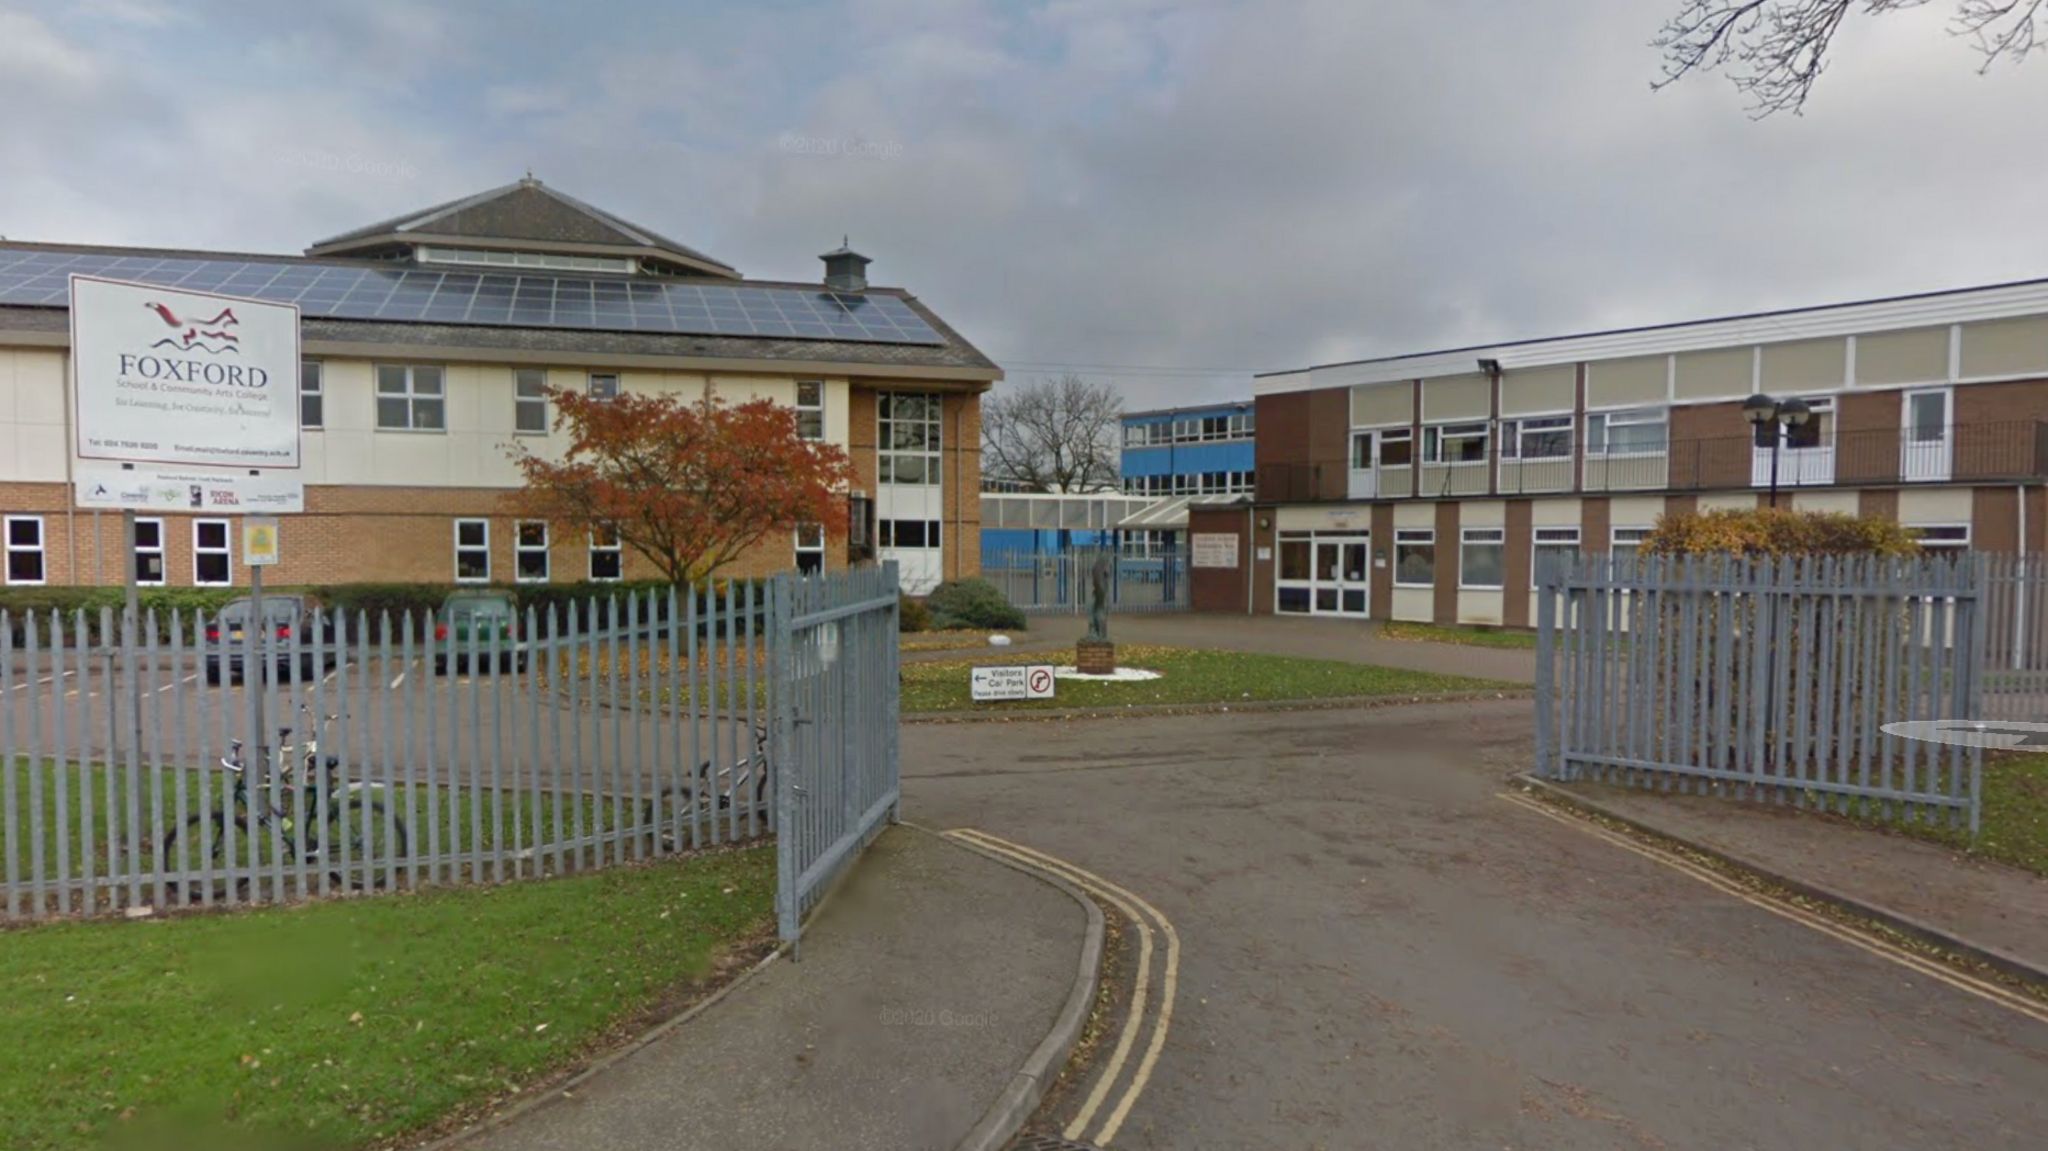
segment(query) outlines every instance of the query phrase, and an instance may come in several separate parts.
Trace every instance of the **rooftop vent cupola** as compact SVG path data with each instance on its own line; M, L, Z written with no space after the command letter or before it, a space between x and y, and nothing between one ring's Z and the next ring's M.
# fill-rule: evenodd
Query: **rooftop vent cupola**
M871 263L870 259L852 250L843 239L841 247L821 256L825 266L824 285L835 290L851 292L862 292L867 287L866 266Z

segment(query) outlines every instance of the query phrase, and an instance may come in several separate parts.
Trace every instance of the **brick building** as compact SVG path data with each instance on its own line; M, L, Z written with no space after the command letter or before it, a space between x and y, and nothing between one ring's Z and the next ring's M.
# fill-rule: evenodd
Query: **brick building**
M69 382L67 279L70 272L300 305L304 356L301 390L306 511L284 522L275 584L371 581L484 582L605 580L654 576L651 564L606 538L590 538L504 515L504 495L519 485L511 446L559 452L543 387L772 399L795 406L808 433L848 448L859 476L845 539L805 529L753 550L732 574L845 563L852 554L898 560L913 591L979 569L979 398L1001 371L908 291L867 284L866 258L843 247L827 254L821 282L748 281L728 265L529 179L360 229L283 256L0 242L0 527L7 584L117 584L123 579L120 515L74 510L70 481L76 463ZM145 582L178 586L244 584L235 523L220 516L144 515L133 561Z
M1783 507L1884 515L1913 529L1926 547L2012 552L2041 548L2048 505L2048 280L1770 313L1412 354L1262 375L1256 381L1257 472L1253 507L1197 512L1190 530L1238 536L1239 567L1194 569L1196 608L1527 626L1532 622L1532 575L1541 556L1629 550L1666 512L1779 503Z

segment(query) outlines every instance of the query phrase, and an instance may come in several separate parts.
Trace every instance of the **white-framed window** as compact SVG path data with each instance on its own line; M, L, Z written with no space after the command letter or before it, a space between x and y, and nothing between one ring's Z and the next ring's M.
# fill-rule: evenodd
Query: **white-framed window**
M1914 538L1924 552L1947 557L1966 553L1970 547L1970 525L1965 522L1944 524L1908 525L1906 529Z
M1384 467L1403 467L1412 465L1414 458L1413 428L1403 427L1378 430L1378 464Z
M1809 416L1805 423L1798 426L1784 428L1784 448L1788 450L1810 449L1832 446L1833 440L1835 401L1832 396L1808 397Z
M1581 545L1581 529L1577 527L1537 527L1533 529L1531 574L1533 586L1540 585L1542 576L1549 567L1567 565L1579 559Z
M1668 438L1668 411L1663 408L1635 408L1595 412L1586 414L1586 454L1600 456L1662 453L1666 451Z
M547 582L550 577L549 524L542 520L522 520L515 523L515 581L520 582Z
M825 558L825 536L824 525L820 523L798 524L795 530L795 561L798 572L807 575L823 571Z
M589 539L589 577L592 581L605 582L617 581L623 578L623 551L622 540L615 525L603 525L592 530Z
M155 518L137 518L134 527L133 561L136 584L146 586L163 586L166 582L164 520Z
M941 520L884 519L879 522L879 546L886 548L940 548Z
M636 271L636 260L631 257L603 257L456 248L439 246L421 245L416 250L416 258L423 263L457 264L573 271L600 271L625 274Z
M1485 421L1424 426L1423 431L1423 462L1433 464L1458 464L1481 463L1487 459L1489 428Z
M1397 529L1395 533L1395 560L1394 583L1396 587L1433 587L1435 580L1435 533L1433 529Z
M454 520L454 578L457 583L480 583L489 581L491 564L489 542L490 524L487 519L465 519Z
M591 398L604 399L616 398L620 391L620 376L615 373L589 372L586 391Z
M1631 558L1639 554L1640 545L1653 531L1651 527L1631 526L1615 526L1610 529L1610 552L1614 557Z
M1504 586L1505 530L1501 528L1463 528L1461 532L1459 579L1461 589L1497 590Z
M823 440L825 436L825 391L823 382L816 380L799 380L796 384L796 412L799 436L806 440Z
M224 519L199 519L192 522L193 583L198 586L225 586L231 584L233 574L230 523Z
M1573 419L1570 415L1524 417L1502 421L1502 457L1526 461L1568 459L1572 455Z
M43 585L47 579L45 548L44 521L41 516L7 516L4 520L6 583L13 585Z
M300 420L302 428L316 430L324 427L324 391L322 362L318 360L302 360L299 387Z
M391 431L445 431L445 385L443 369L436 365L378 364L376 368L377 429Z
M942 471L940 464L942 398L939 394L884 392L878 398L879 444L878 472L880 483L923 485L939 485Z
M538 368L519 368L514 370L515 390L515 434L544 435L548 431L547 379L545 370Z

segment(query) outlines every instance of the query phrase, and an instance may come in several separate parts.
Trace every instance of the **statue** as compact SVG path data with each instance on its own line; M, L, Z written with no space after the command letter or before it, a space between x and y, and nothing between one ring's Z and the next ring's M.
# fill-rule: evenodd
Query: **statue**
M1108 551L1099 551L1096 556L1090 572L1091 585L1090 616L1087 638L1091 640L1108 641L1107 616L1112 574L1112 561Z

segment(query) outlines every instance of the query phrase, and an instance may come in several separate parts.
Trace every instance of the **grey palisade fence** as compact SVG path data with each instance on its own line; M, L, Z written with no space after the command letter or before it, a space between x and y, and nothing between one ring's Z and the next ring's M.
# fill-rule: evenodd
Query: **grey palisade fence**
M1903 721L1975 718L1982 713L1981 657L1985 645L1981 558L1800 557L1769 560L1589 556L1548 566L1539 574L1536 712L1539 775L1566 780L1592 779L1669 791L1711 793L1884 817L1978 827L1980 749L1888 736L1883 725Z
M788 575L719 592L664 591L599 598L474 627L437 619L291 614L245 630L245 616L144 615L130 637L113 612L0 616L0 919L284 902L460 882L497 882L566 873L776 835L780 927L791 938L821 887L897 809L895 565L803 579Z

